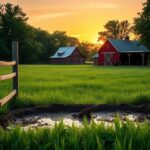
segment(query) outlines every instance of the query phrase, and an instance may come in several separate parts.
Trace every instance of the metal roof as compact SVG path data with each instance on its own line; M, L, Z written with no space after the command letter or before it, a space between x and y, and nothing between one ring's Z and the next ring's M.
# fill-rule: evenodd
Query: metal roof
M77 47L60 47L54 55L49 58L65 58L69 56L73 53L76 48Z
M97 52L96 54L91 57L94 58L98 58L99 56L99 54Z
M109 42L115 47L117 51L122 53L127 52L150 52L147 48L138 41L123 40L115 39L108 39Z

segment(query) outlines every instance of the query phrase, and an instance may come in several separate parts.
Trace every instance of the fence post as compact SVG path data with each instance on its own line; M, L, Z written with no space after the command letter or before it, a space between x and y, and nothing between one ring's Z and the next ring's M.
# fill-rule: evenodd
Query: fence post
M18 65L19 61L18 54L18 42L17 41L13 41L12 44L12 61L16 61L16 65L13 66L13 72L16 72L16 75L13 79L13 90L16 90L17 94L16 92L16 96L18 96L18 91L19 93L18 88L19 90L18 85Z

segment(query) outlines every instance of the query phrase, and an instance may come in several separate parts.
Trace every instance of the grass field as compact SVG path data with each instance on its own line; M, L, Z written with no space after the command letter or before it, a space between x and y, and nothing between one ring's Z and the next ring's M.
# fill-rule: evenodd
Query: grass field
M59 150L149 150L150 146L150 127L148 122L146 122L142 125L136 125L130 122L125 123L121 123L116 119L114 126L106 127L102 124L97 125L93 123L89 125L85 122L83 128L79 128L74 126L70 127L65 126L62 122L58 125L55 125L55 127L51 129L46 128L33 130L33 129L28 130L28 132L23 130L19 128L15 128L14 130L6 130L0 129L0 149L3 150Z
M45 105L54 103L75 104L90 104L113 103L113 104L120 103L139 103L150 102L150 67L101 67L89 65L57 65L19 65L19 97L17 101L17 105L22 106L31 104L40 105ZM6 96L11 90L11 81L0 81L0 98ZM7 68L1 67L0 74L8 73L11 72L11 68Z
M56 103L71 104L94 104L109 103L113 104L124 103L141 103L150 102L150 67L102 67L86 65L79 66L77 65L73 66L55 65L19 65L19 96L15 103L18 107L26 106L31 104L38 105L44 105ZM14 150L20 149L25 150L29 149L44 150L70 150L92 150L90 149L99 150L150 150L150 126L148 121L142 124L137 124L127 121L127 123L122 123L117 119L113 126L107 127L102 124L97 125L93 123L89 126L85 121L83 129L74 126L70 127L66 126L62 123L61 123L53 128L46 128L30 129L26 131L16 127L12 130L5 130L0 128L0 150ZM12 90L11 81L0 81L0 98L5 96ZM3 74L11 72L11 68L0 68L0 74ZM0 109L0 113L6 111L8 105L6 105Z

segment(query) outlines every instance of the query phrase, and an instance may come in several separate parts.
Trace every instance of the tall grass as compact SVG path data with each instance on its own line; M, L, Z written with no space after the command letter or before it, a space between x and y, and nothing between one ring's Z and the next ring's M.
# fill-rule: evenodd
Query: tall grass
M38 65L19 65L19 97L16 104L18 107L32 104L37 105L44 105L56 103L72 104L96 104L109 103L113 104L124 103L139 103L150 102L150 67L104 67L85 65ZM10 85L11 81L4 81L0 83L0 98L6 95L10 92L12 87ZM10 72L10 68L0 68L0 74Z
M106 127L102 124L97 125L93 122L90 126L85 122L83 128L79 128L74 126L70 127L66 126L62 122L51 129L46 128L38 129L30 129L26 131L18 127L13 130L7 131L0 129L0 149L3 150L150 150L150 127L148 122L146 122L142 125L136 125L130 122L125 123L121 123L117 118L114 125L115 126Z

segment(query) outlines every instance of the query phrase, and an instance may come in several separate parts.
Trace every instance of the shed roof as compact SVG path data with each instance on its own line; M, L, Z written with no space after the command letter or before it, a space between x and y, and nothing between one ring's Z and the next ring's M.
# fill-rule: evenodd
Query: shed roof
M94 58L98 58L99 56L99 54L97 52L96 54L91 57Z
M138 41L123 40L115 39L108 39L109 42L115 47L118 52L123 52L121 53L128 52L150 52L147 48Z
M49 57L52 58L65 58L71 55L77 47L60 47L53 56Z

